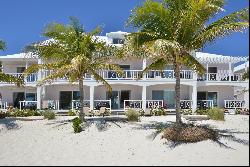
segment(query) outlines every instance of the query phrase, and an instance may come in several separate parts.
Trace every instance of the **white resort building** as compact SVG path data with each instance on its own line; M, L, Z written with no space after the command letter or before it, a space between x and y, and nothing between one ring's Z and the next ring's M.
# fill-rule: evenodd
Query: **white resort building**
M126 61L117 60L117 62L125 72L125 76L119 76L113 71L107 71L100 69L100 75L112 85L112 94L108 93L106 89L102 84L97 82L89 76L85 76L84 87L84 94L85 104L94 109L101 105L105 105L113 111L118 112L124 111L126 107L140 108L144 109L159 106L163 107L169 111L174 111L175 107L175 78L172 66L170 65L163 71L151 71L143 76L142 72L152 60L134 58ZM249 57L236 57L226 56L197 52L194 56L203 64L207 71L203 76L198 76L193 70L187 69L182 69L181 74L181 107L184 109L192 109L193 113L198 108L202 108L217 107L229 109L242 108L249 108L249 103L247 95L239 96L235 96L236 89L249 90L248 86L249 82L242 80L242 76L246 69L235 71L235 64L246 63ZM71 109L77 109L79 97L78 83L70 83L64 78L59 79L52 83L41 86L37 86L37 81L49 74L49 71L42 71L32 74L25 79L26 83L24 87L18 87L13 84L0 82L0 110L4 110L9 106L20 108L33 107L39 109L51 108L56 111L67 111ZM2 72L16 76L20 76L24 72L26 68L32 64L37 64L43 62L37 58L27 58L23 52L19 54L0 56L0 61L2 64ZM119 45L123 44L125 32L110 32L100 38L110 44ZM139 75L143 78L138 80Z

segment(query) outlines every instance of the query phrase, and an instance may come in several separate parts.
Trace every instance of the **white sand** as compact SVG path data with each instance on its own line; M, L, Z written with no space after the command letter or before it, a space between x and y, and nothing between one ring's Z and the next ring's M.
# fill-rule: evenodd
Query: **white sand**
M0 165L184 165L249 165L249 145L244 145L234 141L225 139L219 140L233 149L224 148L211 141L205 141L193 144L184 144L171 148L165 143L166 141L161 139L161 133L153 140L148 137L157 130L145 125L157 122L175 121L175 116L168 116L164 117L152 117L142 118L142 122L138 123L125 123L119 122L116 124L109 122L106 128L99 131L95 123L85 131L79 134L74 134L71 123L59 126L59 121L69 119L69 117L59 117L54 121L41 120L35 121L10 121L10 119L0 120ZM247 132L242 134L236 133L232 134L238 138L249 141L249 116L236 116L226 116L226 122L204 121L198 123L203 124L209 124L216 128L237 132ZM7 127L5 123L9 123Z

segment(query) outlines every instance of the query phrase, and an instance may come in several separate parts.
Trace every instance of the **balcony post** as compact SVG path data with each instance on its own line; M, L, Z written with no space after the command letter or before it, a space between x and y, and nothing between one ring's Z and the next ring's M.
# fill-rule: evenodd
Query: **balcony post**
M147 59L145 58L143 58L143 70L145 70L147 66ZM143 80L146 80L146 74L143 74Z
M229 81L232 81L232 62L230 60L229 65Z
M37 88L37 108L38 110L42 109L42 88L43 87L39 86Z
M148 86L144 85L142 87L142 108L145 112L146 111L146 107L147 97L147 87Z
M94 110L94 90L95 86L93 85L91 85L90 88L90 110Z
M192 114L194 114L196 112L197 108L197 84L194 84L192 87Z

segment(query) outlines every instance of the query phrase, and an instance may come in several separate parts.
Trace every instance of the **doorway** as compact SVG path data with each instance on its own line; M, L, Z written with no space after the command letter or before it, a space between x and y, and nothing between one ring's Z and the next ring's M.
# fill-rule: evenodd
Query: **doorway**
M107 92L106 95L106 99L108 99L106 100L111 99L111 109L123 109L124 107L124 100L130 100L131 92L130 90L122 90L120 91L112 91L112 93L111 94Z

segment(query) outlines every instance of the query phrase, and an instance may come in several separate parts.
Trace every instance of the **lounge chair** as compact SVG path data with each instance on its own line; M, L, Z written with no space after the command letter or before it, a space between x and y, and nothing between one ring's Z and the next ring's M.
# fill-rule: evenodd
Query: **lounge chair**
M106 113L106 107L101 107L100 110L95 110L95 111L94 115L97 116L103 116L104 117Z
M93 116L95 115L91 112L89 107L83 107L83 109L85 116Z
M144 116L152 116L152 112L150 108L147 108L144 112Z

